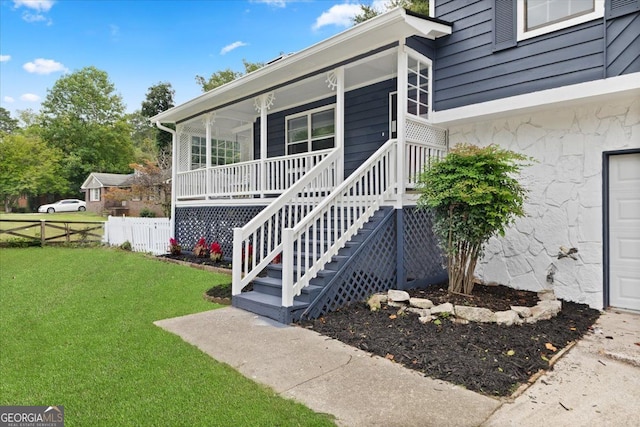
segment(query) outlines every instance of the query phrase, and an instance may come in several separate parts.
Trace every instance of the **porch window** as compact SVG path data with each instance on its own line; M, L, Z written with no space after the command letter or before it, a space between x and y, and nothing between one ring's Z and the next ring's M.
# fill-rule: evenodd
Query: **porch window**
M410 56L408 57L407 82L407 113L426 119L428 117L429 103L429 72L430 64L422 60Z
M220 139L211 139L211 165L214 166L236 163L241 160L241 154L240 143L237 141L231 141ZM206 137L193 136L191 147L191 169L193 170L206 167Z
M193 170L206 167L206 137L192 136L191 153L191 169Z
M294 154L321 150L331 148L335 146L335 111L334 107L326 107L286 117L287 154Z
M90 188L89 201L93 202L100 201L100 188L92 188L91 190Z

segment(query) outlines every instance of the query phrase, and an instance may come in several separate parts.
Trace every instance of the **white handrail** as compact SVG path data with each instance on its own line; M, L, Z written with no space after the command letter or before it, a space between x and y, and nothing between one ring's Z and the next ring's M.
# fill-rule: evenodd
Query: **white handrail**
M292 227L330 193L336 185L336 173L341 154L340 150L333 150L310 170L303 175L275 200L242 228L234 228L232 275L232 295L236 295L272 261L282 250L282 229Z
M293 300L309 282L358 231L380 207L382 203L394 193L397 181L396 164L396 140L389 140L330 194L294 226L287 227L283 230L282 257L283 268L282 275L282 306L289 307L293 305Z

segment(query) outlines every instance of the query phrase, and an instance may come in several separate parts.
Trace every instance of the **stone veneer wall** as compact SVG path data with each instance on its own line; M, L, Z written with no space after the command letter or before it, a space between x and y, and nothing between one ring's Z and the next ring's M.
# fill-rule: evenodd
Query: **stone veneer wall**
M522 175L522 181L529 191L525 209L528 216L517 220L503 238L491 238L476 274L486 281L495 281L515 288L536 291L553 288L558 298L589 304L593 308L603 308L603 283L602 152L640 147L640 98L622 98L603 102L585 104L450 127L450 146L465 142L483 146L494 142L502 147L523 153L536 159L537 163L525 168ZM567 257L558 260L559 246L578 248L577 261ZM553 284L547 279L552 276Z

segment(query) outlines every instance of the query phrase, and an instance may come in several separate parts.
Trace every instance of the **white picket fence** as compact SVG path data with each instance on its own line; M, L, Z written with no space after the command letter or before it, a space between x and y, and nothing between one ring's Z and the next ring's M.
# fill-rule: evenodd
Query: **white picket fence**
M127 241L131 244L133 250L137 252L148 252L157 255L168 253L169 240L171 236L170 223L169 218L147 218L129 217L109 216L105 226L103 242L112 245L120 245Z

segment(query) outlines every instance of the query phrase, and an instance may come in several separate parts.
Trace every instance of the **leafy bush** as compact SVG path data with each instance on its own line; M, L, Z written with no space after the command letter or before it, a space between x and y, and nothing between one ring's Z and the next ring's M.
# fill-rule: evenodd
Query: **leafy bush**
M210 247L209 249L211 261L217 262L221 261L223 254L220 244L217 242L213 242Z
M180 255L181 253L181 246L178 241L178 240L174 238L170 238L169 250L171 255Z
M130 242L129 241L125 241L119 246L121 250L130 251L132 250L132 246Z
M434 231L447 255L447 269L449 277L449 291L469 294L473 291L474 271L478 260L482 255L483 245L493 236L497 234L503 236L506 228L518 217L524 216L523 204L526 192L514 175L519 173L525 161L532 160L521 154L492 145L482 148L476 146L463 144L454 149L443 159L432 164L430 168L424 171L419 178L419 187L421 194L417 207L431 209L434 217Z
M139 216L142 217L150 218L154 218L156 217L156 213L152 211L148 208L143 208L140 212Z
M198 241L193 249L193 252L195 256L200 258L204 258L208 256L208 249L205 238L201 237Z

